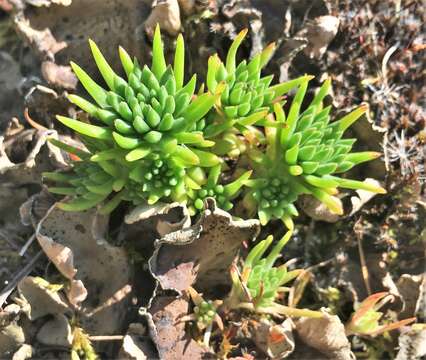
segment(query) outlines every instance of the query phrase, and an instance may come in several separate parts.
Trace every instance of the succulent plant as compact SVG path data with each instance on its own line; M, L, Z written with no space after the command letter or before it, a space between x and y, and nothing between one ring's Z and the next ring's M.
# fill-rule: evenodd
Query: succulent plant
M270 252L267 257L262 257L273 242L272 234L251 249L244 262L241 271L234 265L231 269L231 277L233 285L229 298L225 304L233 308L243 308L257 312L262 313L280 314L290 316L300 316L321 317L322 313L305 309L298 309L285 306L276 302L280 294L287 289L283 286L298 276L304 270L296 270L288 271L286 264L276 267L274 265L285 245L291 237L292 232L288 231L281 240L277 242Z
M250 148L248 152L254 172L251 180L244 182L251 188L247 193L244 200L247 207L251 209L256 209L261 223L265 224L272 218L282 219L289 229L293 227L292 217L297 216L298 212L294 204L300 194L310 194L323 203L333 212L339 214L343 212L340 200L335 196L338 192L337 188L361 189L378 193L386 193L383 188L364 182L342 178L333 174L343 173L360 163L372 160L380 156L378 152L350 152L356 139L342 138L344 131L367 111L367 105L362 105L339 120L330 123L330 106L324 107L323 100L330 90L330 80L325 81L314 98L302 113L301 108L310 78L307 78L299 87L292 102L287 116L279 103L274 104L275 118L270 117L264 128L266 147L265 152L258 148Z
M51 193L72 197L72 199L66 202L60 202L57 206L66 211L82 211L103 203L99 211L102 213L108 213L115 209L120 203L123 200L133 201L134 204L138 204L140 199L136 197L130 199L130 188L127 178L129 169L122 164L114 163L110 161L89 161L93 154L71 146L54 139L49 139L53 144L74 155L75 158L80 160L73 161L71 170L63 172L44 172L42 177L55 183L55 186L48 187Z
M207 197L211 197L215 198L219 208L229 212L233 207L232 200L237 196L244 183L250 176L252 171L247 171L240 175L236 180L224 185L220 183L222 168L220 164L210 168L207 178L206 178L204 170L198 167L191 168L188 172L187 183L188 188L187 192L188 198L188 206L190 214L194 214L198 211L202 210L204 205L204 201Z
M153 204L160 200L185 202L187 198L185 185L189 180L186 171L193 167L211 167L220 163L221 159L205 149L214 145L212 141L205 140L202 132L197 130L204 128L204 117L221 94L202 93L195 96L196 75L184 86L184 44L182 36L178 36L173 67L166 65L159 26L157 26L153 41L153 56L151 69L145 65L142 69L120 46L119 55L128 80L124 80L113 71L94 42L90 40L90 47L99 70L110 90L105 90L93 81L78 65L71 63L73 69L80 81L96 103L96 105L76 95L70 95L69 99L102 125L92 124L62 116L57 116L58 120L78 133L91 154L80 159L84 164L74 164L75 175L71 184L75 189L52 188L54 192L75 196L69 205L61 204L64 210L78 211L97 204L112 196L116 205L122 200L129 200L136 204L143 202ZM101 172L103 181L108 181L100 187L88 179ZM76 152L65 145L57 142L55 143L67 151ZM104 174L106 166L111 170ZM107 175L116 178L107 180Z
M202 295L190 286L187 290L194 304L193 313L184 316L179 320L183 322L188 321L195 322L199 330L205 330L203 342L208 348L210 338L212 331L213 324L216 323L219 329L223 331L224 327L222 319L218 313L218 308L223 304L223 300L205 300Z
M91 103L76 95L69 95L69 100L99 121L103 126L89 124L62 116L57 117L59 121L81 134L104 141L110 145L107 152L109 158L122 157L131 162L148 157L151 153L161 153L170 157L177 163L193 165L204 161L204 152L194 149L212 146L213 142L204 140L202 132L197 130L203 127L203 118L221 94L204 93L193 99L196 83L196 75L184 86L184 44L182 35L178 37L173 67L166 65L160 31L157 25L153 41L153 52L151 69L146 65L141 68L137 61L133 61L123 48L119 47L119 55L128 80L123 79L113 71L94 42L89 40L92 53L99 70L110 90L105 90L93 81L86 72L75 63L71 63L72 68L84 87L97 104Z
M416 321L416 317L409 318L390 323L383 321L383 325L379 323L384 314L378 311L385 303L393 300L393 296L386 292L379 292L371 295L362 301L358 306L356 310L352 315L351 318L345 327L346 335L363 335L376 336L385 332L400 328Z
M311 194L336 213L342 213L341 201L335 196L338 187L383 192L382 188L358 181L346 179L335 176L362 162L372 160L381 154L374 152L349 153L356 139L342 139L343 132L367 110L364 104L338 121L330 123L330 107L323 107L323 99L329 93L330 81L326 81L310 104L301 112L302 103L311 76L303 76L285 83L270 86L272 76L261 77L261 71L274 51L274 44L269 45L249 62L243 61L236 66L236 53L246 34L243 30L232 43L224 65L217 55L209 59L207 75L208 93L201 90L195 95L196 75L184 86L184 45L182 35L177 38L173 67L166 65L160 31L158 25L153 38L152 67L141 66L120 47L119 55L128 80L123 79L112 70L94 42L89 42L96 63L110 91L96 84L78 65L72 63L72 68L95 103L90 102L76 95L70 95L69 99L89 115L94 124L60 116L58 120L78 133L88 151L76 149L55 140L56 145L78 157L80 161L74 161L72 173L56 175L46 173L46 177L60 184L51 188L52 192L72 196L73 200L59 205L65 210L82 210L103 203L102 212L111 211L123 200L137 204L175 201L188 204L191 215L201 210L205 197L214 197L221 208L228 211L233 207L233 199L243 191L245 206L252 211L256 211L263 225L273 218L282 219L289 229L293 227L292 217L299 214L294 204L300 194ZM283 108L283 95L294 88L298 88L286 118ZM240 160L223 175L223 169L228 169L225 154ZM249 171L244 172L246 158L251 162ZM254 177L249 180L252 170Z
M307 77L302 77L283 83L271 86L273 75L262 77L261 72L270 59L275 49L275 43L270 44L261 52L256 55L248 63L245 59L236 66L236 57L238 49L247 34L247 30L243 30L236 37L228 51L225 64L219 59L217 54L209 58L206 84L210 91L215 93L219 85L225 84L220 97L220 102L209 113L207 117L207 123L204 133L207 138L213 138L219 142L214 149L221 154L229 152L233 155L237 155L242 152L235 134L247 131L255 131L254 125L259 125L263 123L266 115L271 111L273 103L282 100L282 95L301 83ZM228 133L227 137L222 133Z

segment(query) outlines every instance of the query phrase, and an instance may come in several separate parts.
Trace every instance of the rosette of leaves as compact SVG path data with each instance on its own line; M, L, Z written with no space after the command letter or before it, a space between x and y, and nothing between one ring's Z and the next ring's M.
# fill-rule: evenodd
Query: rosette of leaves
M93 154L71 146L54 139L49 139L53 144L61 148L72 155L76 160L72 162L72 166L70 171L62 172L43 172L44 179L54 182L56 186L50 186L49 190L51 193L68 196L72 199L66 202L59 202L58 207L66 211L82 211L101 204L100 213L106 214L113 210L119 205L122 200L127 200L137 204L142 201L140 197L129 197L132 193L131 187L128 181L128 168L122 165L108 161L89 161Z
M109 145L105 156L112 158L115 153L117 157L124 157L126 161L132 162L145 158L154 153L162 153L164 157L172 157L174 162L184 165L202 165L211 160L213 155L199 149L200 148L212 146L213 142L205 140L199 129L203 128L204 117L221 94L204 93L194 97L196 82L196 75L184 86L184 44L182 36L178 36L173 67L166 65L160 31L157 25L153 41L153 52L151 69L146 65L141 68L137 62L132 60L123 48L119 47L119 55L128 80L123 79L113 71L94 42L90 40L90 46L97 66L109 89L104 89L93 81L86 72L75 63L71 63L72 68L84 87L96 103L94 104L76 95L70 95L69 99L102 125L90 124L58 115L58 120L80 134L100 140ZM220 159L216 158L214 162L218 163Z
M204 133L207 138L214 138L217 142L214 150L219 154L228 154L237 156L246 149L236 135L242 133L257 132L253 126L262 124L266 115L271 111L273 103L282 100L282 95L301 83L306 77L301 77L291 81L271 86L273 75L262 77L261 72L270 59L276 45L272 43L261 52L256 55L248 63L245 59L237 65L236 60L237 51L246 35L248 30L243 30L237 36L229 48L225 64L220 60L217 54L209 58L206 83L211 92L216 92L219 84L225 84L221 94L220 101L207 117L208 121Z
M178 36L173 66L166 65L160 31L158 25L153 38L152 67L140 66L136 60L132 61L126 51L120 47L119 55L128 80L123 79L113 71L94 42L90 40L90 46L97 66L109 89L105 89L93 81L86 72L75 63L71 63L73 70L84 87L93 99L93 103L77 95L70 95L68 99L90 115L93 124L62 116L57 116L58 120L79 134L83 142L90 147L91 158L82 160L96 162L117 169L118 175L133 202L145 201L152 205L161 199L168 201L186 201L185 177L187 169L194 166L205 167L215 166L221 162L220 158L204 149L213 146L214 142L205 140L201 131L204 126L204 117L220 96L220 86L216 94L202 93L195 96L196 76L194 75L188 83L184 85L184 47L183 36ZM86 170L99 169L94 165L83 165Z
M71 201L59 203L59 207L67 211L82 211L102 203L100 213L108 213L115 209L122 201L127 201L137 205L145 203L152 205L161 199L165 201L175 201L188 202L188 192L195 186L199 187L191 178L200 179L196 175L204 172L201 167L186 167L173 161L171 157L165 157L160 153L151 154L144 159L137 162L137 166L121 157L111 159L108 155L110 151L116 156L116 149L104 150L103 143L98 140L90 140L84 137L83 141L90 152L84 151L68 145L54 139L50 139L51 142L73 156L76 160L71 163L71 171L62 173L48 172L42 173L45 179L55 182L55 186L49 188L50 192L62 195L67 195L72 197ZM224 192L228 194L235 186ZM240 182L241 187L243 181L245 177ZM218 193L214 192L213 197Z
M235 264L231 269L232 289L229 297L226 303L230 308L242 308L261 313L278 314L290 316L298 316L321 317L322 313L305 309L297 309L282 305L276 301L281 293L289 289L283 286L297 277L303 270L295 269L297 270L288 271L286 264L278 266L273 266L280 255L282 249L291 237L292 232L288 231L281 240L279 240L265 258L264 255L271 245L273 241L272 235L268 236L265 240L259 242L248 254L240 271Z
M213 324L216 323L220 331L223 331L224 327L223 322L221 318L218 313L218 308L222 305L223 301L221 300L205 300L202 295L190 286L187 290L194 304L193 313L186 315L181 318L181 321L190 321L195 322L199 331L204 331L204 337L203 341L205 346L209 347L209 342L212 331Z
M338 188L361 189L377 193L386 193L383 188L364 182L344 178L336 176L347 171L356 165L380 157L380 153L368 151L364 152L350 152L356 139L343 137L344 132L367 111L368 106L362 105L337 121L330 122L330 106L323 107L323 99L328 94L331 84L329 79L325 81L312 101L302 113L301 107L308 85L308 78L299 87L287 114L278 103L274 105L275 118L270 118L264 128L266 144L266 151L250 148L248 155L252 161L254 170L253 179L245 182L251 188L246 195L244 200L247 207L253 210L257 209L258 216L262 224L266 224L270 219L282 219L289 229L293 228L292 216L297 216L298 212L294 204L300 194L310 194L324 204L334 213L343 214L342 204L337 196Z
M382 321L385 314L379 311L388 301L393 301L393 296L386 292L379 292L371 295L358 304L356 311L352 315L349 322L345 325L346 334L347 336L351 335L376 336L392 330L400 328L416 321L416 317L412 317L394 322Z
M232 210L233 206L232 200L237 197L245 182L251 175L252 171L246 171L234 180L226 184L222 184L222 165L220 164L210 168L207 176L202 168L198 167L194 167L188 170L188 175L186 179L188 202L188 209L191 215L193 215L204 208L204 200L208 197L212 197L216 200L218 207L226 211Z

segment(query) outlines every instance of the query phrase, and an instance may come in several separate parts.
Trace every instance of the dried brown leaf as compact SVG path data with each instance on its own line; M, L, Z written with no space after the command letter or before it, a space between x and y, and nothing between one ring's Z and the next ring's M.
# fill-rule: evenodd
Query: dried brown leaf
M286 319L282 324L276 324L266 319L262 319L258 322L253 322L253 327L252 331L253 338L258 348L272 359L283 359L289 356L295 350L295 344L292 331L294 326L291 319Z
M62 274L74 282L66 291L71 303L83 305L80 321L91 334L110 334L121 329L127 310L130 287L131 268L125 250L105 243L99 244L92 232L94 228L93 224L96 218L96 208L85 212L75 213L64 212L53 205L38 226L36 233L39 242L46 254ZM85 297L85 290L87 290L87 297L82 304L80 303Z
M301 318L295 322L297 332L302 341L308 345L324 354L328 357L337 360L345 360L356 359L350 349L350 344L345 334L345 327L337 316L324 313L324 317L320 318Z
M50 84L64 89L73 90L76 88L78 82L77 78L72 71L70 66L66 66L58 65L51 61L44 61L41 66L42 75L46 81Z
M159 23L161 30L167 32L170 36L175 36L179 33L181 29L180 10L179 5L177 0L155 0L152 5L153 7L151 13L148 18L145 22L145 29L147 33L151 36L153 35L155 27Z
M207 207L200 219L196 224L188 228L168 234L158 241L158 245L150 261L150 268L154 276L159 282L162 289L174 289L180 292L196 283L195 288L204 293L211 293L215 287L231 285L228 273L229 268L235 257L243 241L251 242L257 235L260 227L258 220L249 220L233 221L231 215L217 208L214 201L207 201Z
M199 359L214 358L213 354L193 340L189 334L185 333L185 323L179 320L188 313L189 308L188 299L185 297L179 297L163 294L154 298L149 309L149 314L147 314L150 334L153 341L157 349L159 358L166 360L183 359Z
M59 292L53 291L42 285L40 279L30 276L22 279L18 285L18 290L21 297L29 306L24 308L30 320L35 320L49 314L62 314L70 311L69 306Z

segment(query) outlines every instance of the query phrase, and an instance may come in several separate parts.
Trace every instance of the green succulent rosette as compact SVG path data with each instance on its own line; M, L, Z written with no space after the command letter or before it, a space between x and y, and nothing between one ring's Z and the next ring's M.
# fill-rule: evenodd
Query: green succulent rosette
M153 38L152 67L140 66L136 60L132 61L124 49L119 48L119 55L128 80L123 79L113 71L94 42L90 40L90 45L95 62L109 89L108 91L94 82L84 70L74 63L70 64L82 84L95 102L90 102L78 95L70 95L68 99L90 115L93 124L62 116L56 116L59 121L76 132L90 151L90 157L81 160L98 164L74 164L75 172L83 167L89 172L104 166L114 169L123 182L127 197L131 197L133 202L146 202L153 204L160 200L185 202L187 197L185 185L186 171L192 167L211 167L220 163L221 159L207 150L215 143L203 137L204 117L220 96L219 91L215 94L201 93L195 96L196 76L194 75L188 83L184 85L184 43L181 34L177 40L173 66L166 65L160 31L158 25ZM64 206L64 209L73 210L72 206ZM102 198L93 195L93 200ZM78 197L82 194L74 194Z
M377 158L381 154L376 152L351 152L352 147L357 139L343 138L344 131L367 111L367 106L362 105L338 121L330 122L330 106L323 107L323 99L328 94L331 85L330 80L325 81L314 98L302 113L301 107L308 85L309 80L305 80L299 87L292 102L287 115L278 103L274 105L275 119L269 120L270 124L265 125L264 129L266 146L264 151L257 149L250 149L248 155L251 159L254 171L253 178L244 183L251 188L245 196L245 203L249 208L256 209L261 223L265 224L271 219L282 219L289 228L293 228L292 217L297 216L298 212L294 204L300 194L310 194L323 203L334 213L339 214L343 212L340 200L335 196L338 188L361 189L378 193L385 193L383 188L364 182L339 177L335 174L344 173L356 165Z
M197 153L192 150L215 145L210 141L206 141L199 129L203 129L204 117L221 94L204 93L194 98L196 75L184 86L184 44L182 36L178 36L173 67L166 65L160 31L158 25L153 38L152 64L151 69L146 65L141 68L137 62L132 60L123 48L119 48L120 59L127 76L127 80L117 75L107 62L94 42L90 40L90 46L97 66L109 89L104 89L93 81L86 72L75 63L71 63L73 70L84 87L96 103L96 105L76 95L70 95L69 99L103 125L90 124L58 115L58 120L78 133L106 142L120 154L125 153L125 159L130 162L145 158L150 154L160 152L171 156L184 165L202 162L203 151Z
M212 324L215 319L217 315L217 310L215 305L213 301L211 300L203 300L200 304L195 306L194 309L194 314L196 319L197 325L200 329L202 329L206 328Z
M235 266L231 266L231 272L232 288L229 297L224 303L232 308L237 308L250 310L259 313L300 317L302 316L311 317L323 317L322 313L306 309L299 309L283 305L277 301L282 293L290 290L284 286L301 274L305 270L297 269L289 271L286 264L275 266L275 262L281 256L281 252L286 243L291 239L292 232L288 231L272 248L267 256L264 255L269 249L273 241L273 236L269 235L266 239L261 241L251 249L245 260L241 269L239 269Z
M247 278L246 285L255 304L259 307L267 307L272 305L282 289L281 287L296 277L301 272L298 270L288 271L286 266L275 267L274 263L280 255L282 249L291 237L290 230L274 247L267 257L262 257L273 242L273 236L269 236L254 247L248 255L244 263L243 273Z
M104 204L100 210L101 213L108 213L118 206L120 202L126 198L128 190L124 188L126 184L126 169L107 162L94 162L90 161L91 153L71 146L54 139L49 139L53 144L78 158L78 161L73 161L70 171L58 172L43 172L44 179L55 183L55 186L50 186L49 191L54 194L65 195L71 198L68 202L61 202L57 205L62 209L68 211L83 211L93 207L99 204ZM94 146L89 143L88 147Z
M208 63L207 79L206 81L209 91L215 92L219 84L226 84L221 92L220 101L208 114L206 127L204 131L206 138L214 139L217 143L213 150L220 155L228 154L236 156L245 151L245 145L235 136L242 133L257 132L253 125L262 125L267 114L272 111L273 103L282 100L283 95L304 81L305 77L301 77L291 81L271 86L273 75L261 76L262 69L266 66L275 48L275 44L271 44L255 56L248 63L245 59L236 66L236 57L238 49L247 34L247 30L243 30L237 35L228 52L225 64L219 59L218 55L211 56Z
M233 207L233 201L239 194L244 185L245 181L248 180L252 172L251 170L243 173L234 180L227 183L226 184L222 182L222 165L220 164L210 168L207 177L205 171L205 170L199 167L194 167L188 171L188 176L186 179L188 202L188 208L191 215L193 215L204 208L204 200L209 197L214 198L219 208L229 212Z

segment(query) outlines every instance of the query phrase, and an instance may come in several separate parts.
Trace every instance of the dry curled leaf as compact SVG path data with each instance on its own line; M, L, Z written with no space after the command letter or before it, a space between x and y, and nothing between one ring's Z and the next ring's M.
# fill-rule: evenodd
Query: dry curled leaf
M326 206L321 202L312 196L310 195L303 195L299 197L297 202L299 207L310 217L314 220L319 221L323 221L331 223L337 222L341 217L338 215L330 211L327 206Z
M307 45L303 50L308 57L313 58L319 59L326 51L329 44L333 40L337 33L339 26L340 21L337 17L328 15L318 17L313 20L308 22L305 28L300 31L296 36L306 38L308 41Z
M62 314L58 314L53 318L44 323L38 332L36 336L37 341L45 345L52 346L71 347L72 341L72 334L71 327L68 321L68 318Z
M58 65L51 61L44 61L41 66L42 75L46 81L50 84L64 89L73 90L77 87L77 78L72 71L70 66L66 66Z
M32 346L27 344L23 344L13 355L12 360L24 360L33 358L34 350Z
M26 3L33 6L39 7L43 6L48 7L52 5L53 4L61 5L65 6L69 6L72 2L72 0L25 0Z
M91 74L97 69L90 55L90 50L86 39L91 38L98 44L114 69L121 65L117 52L118 45L123 46L130 54L145 62L148 58L141 25L148 16L150 11L151 1L145 0L112 1L98 0L30 0L46 6L37 7L29 6L25 8L21 7L14 14L14 20L19 33L23 37L24 41L30 44L41 61L53 61L58 65L68 65L71 60L76 62ZM50 3L57 3L49 7Z
M17 17L15 20L15 24L17 32L24 38L33 49L42 58L49 59L53 60L56 53L64 49L67 45L67 43L63 41L57 41L50 30L51 29L46 28L42 30L37 30L31 27L30 23L27 19L22 17L20 18Z
M324 312L324 317L320 318L301 318L295 322L297 333L302 341L311 347L319 351L331 359L340 360L350 360L355 358L351 351L350 344L345 334L345 328L338 317L334 315L330 315Z
M403 331L398 340L399 350L395 359L395 360L418 359L423 359L426 355L426 329L418 330L411 329L407 331Z
M351 198L352 208L348 216L351 216L360 210L363 206L365 204L375 196L378 194L370 192L369 192L365 190L359 189L356 192L357 196L352 196ZM370 178L366 178L363 182L374 185L375 186L381 186L381 185L377 180Z
M62 314L70 312L70 308L60 293L51 289L45 285L46 281L42 279L29 276L19 282L18 287L19 294L24 301L23 307L30 320L35 320L49 314Z
M140 323L133 323L129 325L127 333L124 337L121 349L120 350L118 356L121 359L127 359L142 360L154 358L156 357L155 351L150 351L150 341L147 336L147 330L145 326Z
M105 243L99 244L92 232L93 226L96 216L96 209L78 213L64 212L54 205L38 225L36 235L39 242L46 254L64 276L73 282L66 292L70 302L81 305L83 299L83 309L81 321L92 334L110 334L121 329L122 323L126 314L128 295L131 289L130 284L131 269L125 250Z
M13 323L1 328L0 329L0 354L3 356L10 355L20 347L25 341L25 335L23 330L20 326L15 323Z
M155 296L151 303L149 311L146 315L148 321L149 331L158 353L158 357L164 360L185 359L203 359L214 358L213 354L210 353L209 350L204 348L191 338L190 334L185 332L185 323L179 320L188 313L189 308L188 299L182 296L177 297L174 295L162 294Z
M402 298L404 303L404 307L402 311L399 315L399 318L410 317L416 315L416 311L418 310L421 299L422 293L422 282L424 282L425 274L421 275L402 274L398 280L396 284L399 293ZM425 291L423 288L423 292Z
M179 203L174 202L169 204L161 203L157 203L153 205L142 205L135 208L128 214L125 217L125 223L129 225L140 222L144 222L149 219L151 219L156 222L155 228L159 235L163 236L167 234L190 226L191 222L190 216L187 207Z
M289 356L295 350L295 344L292 331L294 325L291 319L286 319L282 324L276 324L266 319L262 319L258 322L253 322L253 331L252 329L253 338L258 348L272 359L283 359Z
M188 228L168 234L159 240L155 252L149 262L152 273L159 282L162 289L173 289L181 292L196 283L195 288L204 293L211 293L215 287L230 285L228 270L236 255L243 241L251 242L257 235L260 227L258 220L246 220L234 221L230 214L216 207L215 201L212 199L207 201L207 206L199 221L194 225Z

